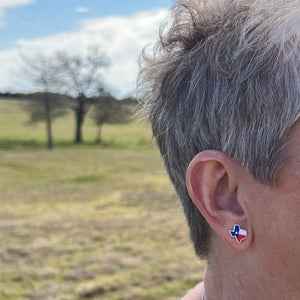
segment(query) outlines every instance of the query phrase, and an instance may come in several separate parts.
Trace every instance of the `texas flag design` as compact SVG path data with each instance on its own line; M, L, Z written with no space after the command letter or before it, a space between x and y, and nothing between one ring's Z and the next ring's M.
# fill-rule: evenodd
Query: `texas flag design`
M233 230L229 230L230 235L235 238L238 243L241 243L241 241L246 239L247 237L247 231L243 229L240 228L240 225L235 224Z

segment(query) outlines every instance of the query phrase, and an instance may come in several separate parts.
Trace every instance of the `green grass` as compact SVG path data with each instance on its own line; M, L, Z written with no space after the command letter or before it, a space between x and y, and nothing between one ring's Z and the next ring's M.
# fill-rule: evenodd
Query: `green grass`
M28 125L29 116L22 110L22 101L12 100L0 100L1 115L0 124L0 149L10 149L18 147L37 148L43 148L46 144L46 130L45 123L37 123L32 125ZM133 122L127 125L103 125L103 130L101 147L120 148L148 148L153 146L151 139L149 139L150 131L144 122ZM55 145L59 147L70 147L74 146L73 142L75 133L75 126L74 113L70 112L63 117L57 119L52 122L52 128ZM84 126L83 133L83 137L86 145L95 146L99 146L95 143L96 133L96 127L91 119L87 116Z
M97 145L92 142L97 131L88 119L84 126L84 134L85 144L73 146L72 142L74 121L71 114L55 121L53 127L53 133L56 146L51 152L45 148L46 141L44 123L34 127L25 127L26 117L17 102L0 101L0 205L0 299L107 299L111 300L124 299L177 299L202 278L203 265L195 256L188 237L188 233L181 207L163 169L162 162L151 138L150 130L145 124L133 122L127 125L107 126L103 127L103 144Z

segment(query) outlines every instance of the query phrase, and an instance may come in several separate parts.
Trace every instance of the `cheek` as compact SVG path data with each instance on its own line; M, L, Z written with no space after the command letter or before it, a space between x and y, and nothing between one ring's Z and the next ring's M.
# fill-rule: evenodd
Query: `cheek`
M279 228L281 228L281 235L286 235L293 239L293 243L300 242L300 195L292 194L288 194L279 204L277 207L278 221Z
M300 231L300 172L298 164L296 169L295 166L290 168L290 172L285 172L285 176L283 180L279 183L280 189L279 187L280 192L279 196L276 197L277 209L281 218L281 223L286 225L285 229L287 233L291 232L295 234L299 237Z
M252 212L255 239L263 247L265 246L274 250L276 248L292 248L297 247L300 252L300 194L279 190L272 190L268 189L260 192L257 196L259 197L255 203Z
M274 249L277 248L278 254L277 256L279 261L281 261L282 268L284 268L289 271L290 276L295 279L300 280L300 217L300 195L295 195L290 195L285 199L285 203L282 204L277 208L281 211L278 214L278 227L277 245L275 240L274 242Z
M261 231L261 235L265 237L266 246L268 247L268 253L273 253L273 258L277 259L291 268L296 267L299 269L300 265L299 255L300 251L300 200L299 202L300 196L293 193L288 193L275 196L271 199L271 203L268 208L268 212L265 212L265 217L263 221L263 226L265 233Z

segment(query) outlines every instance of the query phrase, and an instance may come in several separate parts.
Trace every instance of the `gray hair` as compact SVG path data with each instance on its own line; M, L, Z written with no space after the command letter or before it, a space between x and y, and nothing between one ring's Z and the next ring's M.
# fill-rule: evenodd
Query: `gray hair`
M150 116L153 132L165 163L166 168L183 205L190 229L196 252L201 258L207 258L209 251L209 226L189 197L185 182L186 171L190 162L197 153L207 149L219 150L237 161L249 171L259 183L276 185L276 176L284 161L283 151L287 141L287 133L299 116L300 108L300 0L206 0L177 1L169 17L170 22L165 24L158 42L151 57L144 56L144 65L140 75L140 95Z

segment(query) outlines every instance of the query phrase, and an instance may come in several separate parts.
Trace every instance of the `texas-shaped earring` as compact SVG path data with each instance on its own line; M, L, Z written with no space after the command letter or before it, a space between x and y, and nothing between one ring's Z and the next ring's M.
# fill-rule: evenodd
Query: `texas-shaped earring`
M240 244L241 242L247 238L247 230L243 229L241 229L240 225L236 224L235 223L232 230L229 230L229 234L234 238L236 239L236 242Z

